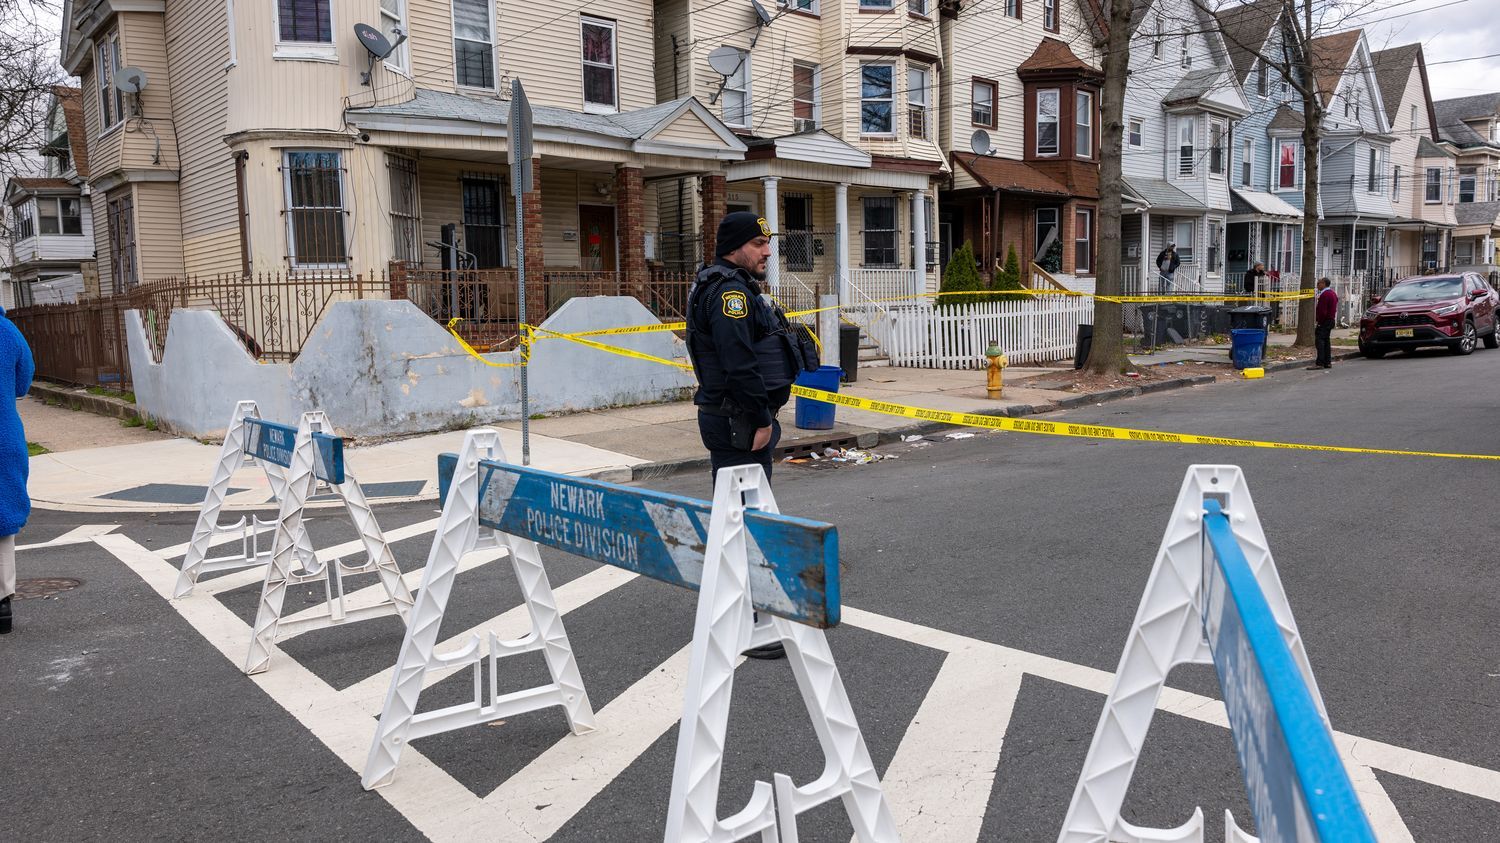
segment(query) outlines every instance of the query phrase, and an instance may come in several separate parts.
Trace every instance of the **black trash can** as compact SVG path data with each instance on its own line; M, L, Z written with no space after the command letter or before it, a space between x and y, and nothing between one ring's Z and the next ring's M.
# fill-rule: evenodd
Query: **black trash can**
M1086 365L1091 352L1093 331L1093 324L1080 324L1077 328L1074 366L1075 370L1081 369Z
M839 355L840 365L843 371L842 382L847 383L856 382L859 363L860 327L842 322L839 327Z

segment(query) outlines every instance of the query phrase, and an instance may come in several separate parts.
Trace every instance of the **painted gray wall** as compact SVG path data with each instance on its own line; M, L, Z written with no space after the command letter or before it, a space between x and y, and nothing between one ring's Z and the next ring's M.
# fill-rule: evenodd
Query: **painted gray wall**
M297 360L289 364L257 364L214 311L182 309L173 311L162 361L155 361L137 311L126 312L126 329L135 394L141 410L175 433L202 438L219 438L237 400L255 399L264 418L294 423L301 411L324 410L343 436L380 437L517 419L520 415L519 369L489 367L465 352L449 334L409 301L367 301L334 302L313 332ZM537 341L531 357L529 380L531 413L556 413L681 399L694 384L691 372L595 350L559 339ZM568 300L542 327L564 333L660 322L638 300L628 297L591 297ZM598 341L669 359L686 359L684 343L666 331L602 338ZM516 351L482 355L495 364L517 362Z

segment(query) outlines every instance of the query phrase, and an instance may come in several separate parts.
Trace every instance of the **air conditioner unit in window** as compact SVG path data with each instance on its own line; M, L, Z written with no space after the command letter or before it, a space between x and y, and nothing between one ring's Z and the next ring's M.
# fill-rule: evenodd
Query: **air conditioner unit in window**
M812 118L794 118L794 133L799 133L813 131L818 128L817 120Z

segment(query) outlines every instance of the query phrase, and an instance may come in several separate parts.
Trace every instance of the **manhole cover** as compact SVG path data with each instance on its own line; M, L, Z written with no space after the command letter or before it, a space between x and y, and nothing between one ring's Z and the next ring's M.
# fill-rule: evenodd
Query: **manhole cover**
M28 599L49 597L59 593L77 588L84 584L84 581L74 578L55 577L47 578L21 579L17 581L15 598L20 599Z

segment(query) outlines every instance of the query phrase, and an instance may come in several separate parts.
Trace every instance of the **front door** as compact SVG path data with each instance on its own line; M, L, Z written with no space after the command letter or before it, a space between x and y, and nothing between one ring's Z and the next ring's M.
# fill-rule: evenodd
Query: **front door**
M614 206L579 205L579 213L581 234L580 241L581 266L584 270L612 272L617 269L616 247L615 211Z

